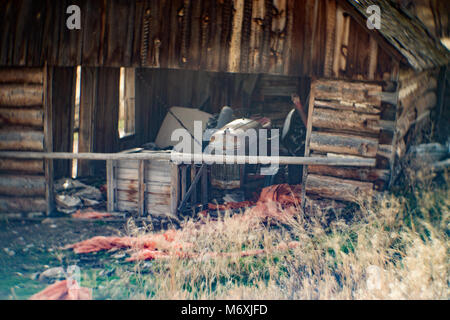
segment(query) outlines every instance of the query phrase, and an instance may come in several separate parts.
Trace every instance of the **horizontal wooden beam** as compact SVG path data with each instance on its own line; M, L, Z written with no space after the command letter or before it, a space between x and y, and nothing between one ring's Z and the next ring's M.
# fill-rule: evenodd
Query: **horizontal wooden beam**
M0 108L0 125L4 126L6 125L27 126L42 127L43 125L44 113L42 109L3 108Z
M350 158L307 157L288 157L282 156L278 157L266 156L232 156L173 153L164 152L158 153L152 153L148 152L127 154L129 153L76 153L54 152L19 152L1 151L0 158L35 159L74 159L97 160L171 160L175 162L196 162L205 163L203 162L232 164L233 162L255 164L267 164L271 163L301 165L309 165L313 164L320 165L345 166L366 166L371 167L375 166L375 159L366 159L360 158L356 159Z
M28 85L18 84L0 84L0 105L3 106L19 107L36 106L41 106L43 103L43 86L39 84L32 84Z
M343 179L332 177L310 174L307 176L305 189L307 194L311 194L320 195L321 197L339 200L354 202L360 200L369 198L374 192L372 183Z
M8 212L12 213L21 212L44 212L47 208L47 204L45 198L29 197L12 197L0 196L0 212Z
M14 83L43 84L43 68L29 68L20 67L16 68L0 68L0 83Z
M1 174L0 177L0 195L17 196L45 196L45 176L21 175L20 176L7 174L5 175Z
M23 159L0 159L0 171L5 171L9 172L14 171L23 173L24 172L31 174L44 174L44 164L42 160L36 159L31 160Z
M42 151L44 150L44 132L37 130L31 130L27 128L10 129L8 128L0 128L0 150L9 151L13 150L20 151L27 151L31 152Z

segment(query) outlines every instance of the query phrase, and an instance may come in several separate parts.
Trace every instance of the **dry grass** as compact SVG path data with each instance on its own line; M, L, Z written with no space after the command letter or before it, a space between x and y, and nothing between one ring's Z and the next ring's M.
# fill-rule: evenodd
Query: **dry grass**
M449 275L448 246L450 197L447 177L443 186L428 185L424 188L417 188L407 195L401 196L388 195L369 204L362 204L350 217L339 215L333 218L331 223L324 223L327 214L319 210L306 216L300 210L284 225L266 224L254 219L236 219L227 214L216 222L206 221L201 225L188 221L184 225L183 240L194 244L188 251L196 254L196 259L185 259L174 256L167 261L153 261L150 267L138 262L133 273L119 271L119 278L107 286L108 294L113 298L150 299L449 299ZM243 257L238 252L253 249L264 249L263 253L255 256ZM291 241L298 241L300 245L293 249L279 249ZM236 254L216 257L213 253L231 253Z

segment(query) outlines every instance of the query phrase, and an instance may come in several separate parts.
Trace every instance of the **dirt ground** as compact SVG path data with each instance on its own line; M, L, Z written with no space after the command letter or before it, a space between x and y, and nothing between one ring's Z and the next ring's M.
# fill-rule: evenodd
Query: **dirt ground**
M88 221L69 219L48 218L33 220L0 220L0 299L27 299L33 294L44 288L49 284L38 280L39 274L47 269L55 267L66 267L70 265L78 265L82 271L103 270L108 263L105 259L111 259L110 255L103 258L99 255L75 255L69 250L62 250L63 246L95 236L124 235L126 228L126 221Z

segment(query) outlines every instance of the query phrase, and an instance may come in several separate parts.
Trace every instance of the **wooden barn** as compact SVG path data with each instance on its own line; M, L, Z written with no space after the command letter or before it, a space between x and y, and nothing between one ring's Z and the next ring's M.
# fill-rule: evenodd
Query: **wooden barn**
M401 8L398 1L376 0L107 0L3 0L0 6L0 212L52 212L55 205L53 182L62 177L72 177L75 160L77 177L100 176L107 180L108 211L132 211L140 215L176 213L199 169L194 166L174 166L165 152L130 153L126 151L154 141L170 106L194 108L213 114L227 104L244 117L267 116L275 128L282 128L284 118L292 108L291 95L298 94L304 106L309 106L304 158L350 159L363 164L358 167L304 163L302 182L305 196L352 201L358 196L388 189L398 174L397 165L409 147L433 124L437 125L448 103L445 99L446 68L450 60L450 53L419 19ZM208 203L208 170L198 180L200 189L189 193L191 202ZM366 22L371 15L366 9L372 5L380 6L381 29L369 29ZM69 29L66 23L71 14L67 9L71 4L80 7L80 29Z

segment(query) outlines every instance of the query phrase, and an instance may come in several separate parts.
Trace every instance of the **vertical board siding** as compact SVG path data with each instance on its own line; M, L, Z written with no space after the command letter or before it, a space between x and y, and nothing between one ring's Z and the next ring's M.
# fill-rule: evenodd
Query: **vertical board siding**
M45 0L6 0L1 3L2 30L0 34L0 65L42 66L46 60L49 65L60 66L100 66L113 67L124 66L216 71L220 72L263 73L305 76L342 76L330 71L337 59L349 60L342 75L348 78L357 79L368 75L370 67L376 70L374 78L380 80L390 69L390 56L380 50L370 65L370 32L356 23L352 18L348 28L339 24L345 12L336 0L167 0L161 1L139 0L132 1L120 0L63 0L59 1ZM66 27L67 7L74 4L81 8L81 30L70 30ZM348 44L340 38L348 32L350 36ZM340 54L342 50L347 50L345 57Z
M74 113L75 91L75 87L74 83L75 79L75 68L65 67L55 67L50 70L53 72L52 91L51 89L52 96L48 98L52 99L52 107L53 145L53 151L58 152L72 152L73 138L73 125ZM54 175L55 179L70 176L72 171L72 160L54 160Z

